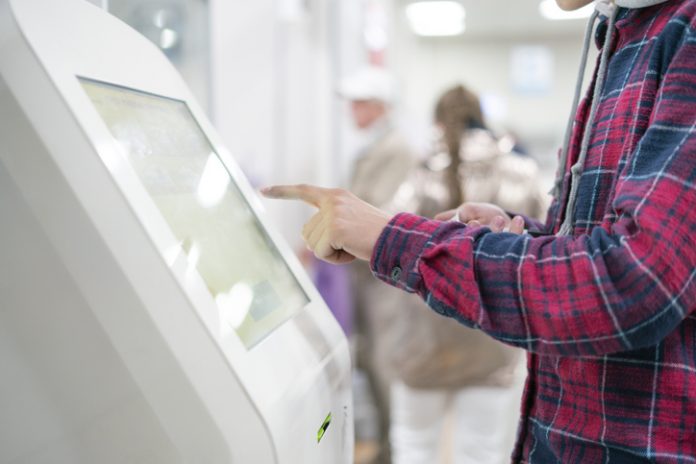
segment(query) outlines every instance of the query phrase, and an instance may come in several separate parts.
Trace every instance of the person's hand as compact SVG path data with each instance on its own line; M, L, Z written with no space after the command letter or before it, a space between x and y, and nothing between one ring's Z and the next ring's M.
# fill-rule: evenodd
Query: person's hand
M290 185L288 186L274 186L261 189L261 193L268 198L301 200L319 209L304 227L302 235L307 245L314 253L317 258L336 264L348 263L355 259L370 260L373 249L382 231L392 218L388 213L380 210L361 200L351 193L342 189L330 189L306 185Z
M434 219L442 221L456 220L470 226L487 226L494 232L508 231L512 233L520 234L524 232L525 225L524 220L521 216L516 216L512 218L502 209L496 205L485 203L465 203L457 208L436 215Z

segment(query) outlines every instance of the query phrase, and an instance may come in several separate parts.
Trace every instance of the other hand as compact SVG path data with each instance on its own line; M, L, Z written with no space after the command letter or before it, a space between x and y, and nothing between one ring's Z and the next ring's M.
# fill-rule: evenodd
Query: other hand
M465 203L457 208L438 214L434 219L443 221L452 220L456 220L470 226L487 226L494 232L508 231L512 233L520 234L524 232L525 225L524 220L521 216L516 216L512 218L501 208L495 205L486 203Z
M316 257L325 261L336 264L348 263L356 259L370 260L375 245L382 231L392 219L390 215L361 200L351 193L342 189L330 189L307 185L286 185L261 188L261 193L268 198L301 200L317 208L317 213L304 225L302 235L309 249L313 251Z

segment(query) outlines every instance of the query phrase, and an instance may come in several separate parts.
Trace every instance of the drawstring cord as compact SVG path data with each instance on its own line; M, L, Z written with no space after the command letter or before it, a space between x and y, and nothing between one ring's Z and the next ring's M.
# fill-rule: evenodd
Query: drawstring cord
M591 133L591 126L596 116L607 72L607 67L610 53L613 45L614 27L619 7L631 9L643 8L663 3L670 0L596 0L595 9L589 21L586 29L580 67L571 111L567 126L560 158L559 174L556 179L551 193L555 198L560 199L565 173L565 167L568 161L570 143L576 114L579 104L590 44L595 23L600 14L608 18L607 38L602 50L599 69L593 92L591 110L585 124L580 154L577 161L571 168L571 188L563 215L564 220L557 235L571 235L573 231L573 213L577 199L580 178L583 172L588 153Z
M576 85L573 102L571 108L570 115L567 122L563 146L560 157L559 172L555 182L551 193L554 198L560 198L561 191L567 162L571 136L577 109L579 105L580 97L587 63L590 44L595 23L600 13L595 9L587 25L584 38L580 67L576 81Z
M601 53L600 63L594 88L591 109L584 128L580 154L577 161L571 168L571 188L568 198L563 222L558 233L558 236L571 235L573 231L573 213L577 199L579 183L585 166L592 132L591 127L597 113L606 76L609 57L613 46L614 26L618 9L612 0L601 0L596 3L596 9L592 19L597 18L600 13L608 17L607 37ZM566 137L568 145L564 147L565 156L564 167L568 156L570 137ZM574 107L571 118L575 115L578 107ZM583 54L586 60L587 50L583 50ZM582 73L578 83L582 86ZM589 48L589 40L587 42L586 48ZM594 26L594 20L589 22Z

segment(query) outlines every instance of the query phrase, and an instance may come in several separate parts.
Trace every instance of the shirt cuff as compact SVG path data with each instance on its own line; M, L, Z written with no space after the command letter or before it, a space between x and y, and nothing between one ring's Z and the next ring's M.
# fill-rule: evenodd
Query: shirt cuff
M410 292L418 292L421 286L422 278L418 268L420 258L424 251L432 244L431 240L438 227L443 223L407 213L402 213L395 216L383 230L373 250L370 265L373 274L382 281Z

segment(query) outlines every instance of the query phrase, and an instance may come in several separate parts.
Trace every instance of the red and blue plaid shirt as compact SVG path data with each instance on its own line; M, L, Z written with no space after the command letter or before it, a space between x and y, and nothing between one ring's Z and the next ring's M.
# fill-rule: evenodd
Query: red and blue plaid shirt
M371 263L374 274L388 283L421 295L433 310L528 351L528 379L513 462L532 463L696 463L696 0L673 0L655 7L619 11L612 54L595 121L591 125L591 143L573 214L574 235L538 237L491 232L488 228L471 228L458 223L433 221L406 213L395 216L379 238ZM528 227L554 233L560 225L571 178L566 173L563 193L551 207L546 225L529 223ZM576 161L592 95L588 96L578 110L567 169ZM607 31L605 22L598 27L597 39L601 47Z

